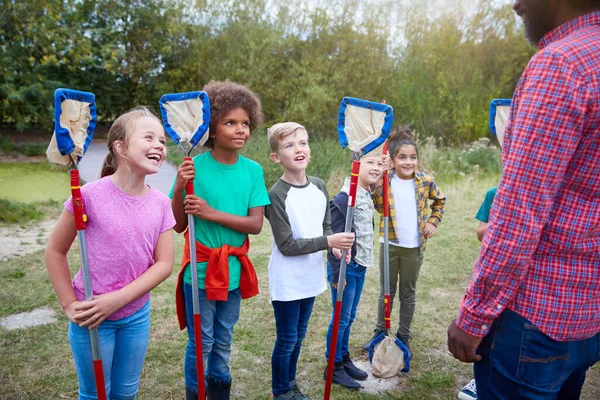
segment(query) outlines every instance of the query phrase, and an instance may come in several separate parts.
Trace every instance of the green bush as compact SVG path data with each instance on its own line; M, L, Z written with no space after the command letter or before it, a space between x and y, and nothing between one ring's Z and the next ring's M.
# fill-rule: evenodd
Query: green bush
M45 156L48 145L47 143L35 143L31 144L26 144L18 145L15 150L24 155L29 157L38 156Z
M22 223L40 220L44 216L44 212L37 204L28 204L4 199L0 199L0 222L5 223Z
M495 146L491 145L489 139L483 138L459 148L437 148L434 138L430 137L425 142L421 144L420 153L420 163L423 170L433 175L438 179L446 181L466 176L485 174L501 174L501 150Z
M11 140L5 137L0 137L0 150L6 152L10 152L14 150L16 146Z

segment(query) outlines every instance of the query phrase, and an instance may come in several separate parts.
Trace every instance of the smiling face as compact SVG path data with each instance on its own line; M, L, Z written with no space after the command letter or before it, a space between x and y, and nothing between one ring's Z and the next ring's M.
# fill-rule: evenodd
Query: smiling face
M229 152L236 152L242 149L250 137L250 119L247 111L238 107L229 111L216 123L215 132L211 133L210 136L214 141L214 150L223 150Z
M165 133L161 123L154 117L142 117L135 121L135 127L126 144L121 141L117 143L119 155L125 153L122 157L132 171L137 170L144 175L152 174L157 172L167 156Z
M378 181L382 174L383 168L383 156L376 156L370 157L366 156L361 158L359 175L358 179L358 183L362 188L367 189Z
M401 179L409 180L414 178L414 174L416 170L418 161L418 155L416 149L413 145L403 145L398 148L392 160L393 166L397 176Z
M526 35L528 39L533 45L537 46L544 35L555 28L555 15L557 8L556 0L515 0L513 4L513 9L522 19L525 25Z
M311 152L308 143L308 137L307 132L303 129L296 129L294 132L282 137L279 142L278 150L270 155L272 162L281 163L284 169L285 170L293 173L304 171L307 167L310 160L310 156Z

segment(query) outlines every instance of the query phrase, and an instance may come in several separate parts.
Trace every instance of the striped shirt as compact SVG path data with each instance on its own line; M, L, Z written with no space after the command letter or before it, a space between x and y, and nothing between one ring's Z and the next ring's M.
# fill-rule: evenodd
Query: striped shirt
M544 36L540 43L541 51L534 56L522 75L514 95L503 146L503 175L494 200L489 224L471 282L463 299L457 319L458 326L471 335L482 337L488 332L493 322L506 307L525 317L552 339L563 341L587 339L600 332L600 12L592 12L569 21Z

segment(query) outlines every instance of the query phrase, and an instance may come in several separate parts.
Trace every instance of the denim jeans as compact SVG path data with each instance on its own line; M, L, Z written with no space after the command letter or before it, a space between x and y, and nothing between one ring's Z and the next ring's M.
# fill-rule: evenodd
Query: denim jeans
M203 362L205 367L205 376L221 382L231 382L229 361L233 336L233 328L240 316L241 295L239 289L228 291L228 301L219 301L207 300L205 289L199 289L199 297L201 321ZM196 363L194 325L193 327L193 311L192 288L190 284L184 283L184 293L186 308L186 315L188 338L184 363L185 383L186 387L196 392L198 387Z
M99 343L104 375L107 398L116 400L135 399L138 391L138 387L149 339L150 329L150 302L148 301L143 307L130 316L117 320L105 320L99 325L98 330ZM91 348L89 329L80 327L76 324L69 322L68 335L77 373L79 386L79 399L98 399L96 389Z
M272 391L274 395L279 395L287 393L291 390L290 383L296 379L296 368L302 344L306 334L309 320L314 305L315 297L311 297L303 299L291 301L272 301L276 324L276 340L272 356Z
M336 345L335 362L342 362L342 356L349 354L349 340L351 328L356 316L357 309L361 296L365 280L366 272L366 268L357 264L348 264L346 272L346 283L343 294L342 305L337 341ZM327 264L328 280L331 286L332 306L332 316L327 333L326 342L326 357L329 358L329 352L332 333L337 291L331 284L332 280L332 273L329 262Z
M547 336L527 320L512 310L506 309L493 324L491 330L478 347L478 353L482 355L482 360L474 365L478 399L578 399L588 368L600 360L600 333L588 339L575 341L557 341Z

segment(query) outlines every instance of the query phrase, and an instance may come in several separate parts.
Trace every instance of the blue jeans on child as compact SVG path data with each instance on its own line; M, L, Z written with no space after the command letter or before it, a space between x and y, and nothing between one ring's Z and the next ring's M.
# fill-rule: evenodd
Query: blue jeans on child
M336 350L335 362L342 362L342 356L349 354L349 340L351 328L356 316L357 309L361 296L364 284L366 273L366 267L360 265L352 262L347 265L346 274L346 283L343 294L342 305ZM332 285L332 273L329 261L327 264L328 280L331 288L332 304L332 316L327 333L326 350L326 358L329 358L329 351L332 334L337 291Z
M315 297L311 297L303 299L291 301L272 301L276 324L276 340L272 356L272 390L274 395L279 395L287 393L291 390L290 382L296 381L296 368L302 344L306 334L309 320L314 305Z
M474 365L474 369L477 389L477 397L483 399L579 399L588 368L600 360L600 333L588 339L576 341L557 341L549 337L516 312L506 309L493 324L489 333L483 340L478 348L478 354L482 354L482 360Z
M205 366L205 377L210 377L215 380L227 383L231 381L229 361L233 336L233 328L240 316L241 295L239 289L228 291L228 301L219 301L207 300L205 289L199 289L199 297L201 321L203 361ZM185 383L186 387L196 392L198 387L195 348L195 339L193 323L193 311L192 288L190 284L184 283L184 293L186 308L186 315L188 338L184 363Z
M149 339L150 329L150 302L148 301L143 307L130 316L117 320L105 320L99 325L98 330L99 343L104 375L107 398L118 400L135 399L138 391L138 387ZM79 386L79 399L98 399L97 394L94 373L89 330L87 327L81 327L69 321L68 335L77 373Z

